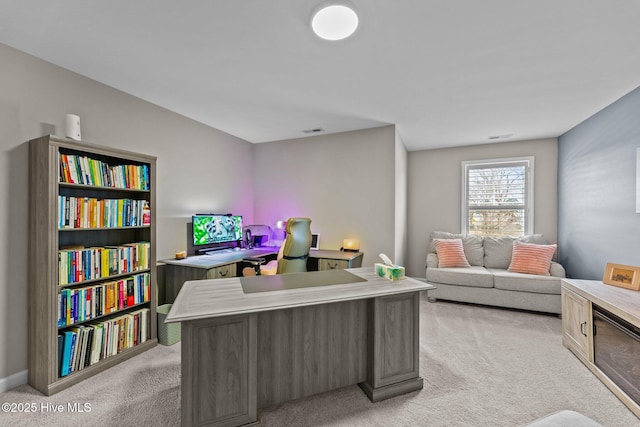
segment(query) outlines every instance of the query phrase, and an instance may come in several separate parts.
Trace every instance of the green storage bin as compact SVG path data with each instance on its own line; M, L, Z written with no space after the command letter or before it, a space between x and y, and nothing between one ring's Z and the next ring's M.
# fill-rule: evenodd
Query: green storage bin
M160 344L167 346L173 345L181 340L181 323L164 323L167 316L173 304L164 304L157 307L158 327L158 339Z

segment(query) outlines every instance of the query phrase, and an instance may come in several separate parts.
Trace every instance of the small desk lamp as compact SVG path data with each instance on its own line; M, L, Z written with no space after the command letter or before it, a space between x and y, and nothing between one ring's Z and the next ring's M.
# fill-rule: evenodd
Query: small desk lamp
M360 241L357 239L344 239L343 242L343 246L340 250L345 251L358 252L360 247Z

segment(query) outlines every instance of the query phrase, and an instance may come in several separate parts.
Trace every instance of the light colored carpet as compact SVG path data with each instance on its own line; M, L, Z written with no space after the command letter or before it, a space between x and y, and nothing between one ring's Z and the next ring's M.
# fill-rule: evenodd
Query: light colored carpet
M423 300L421 304L421 347L420 372L425 381L424 390L372 404L356 385L295 401L260 411L262 424L268 426L519 426L551 413L566 409L577 411L608 427L640 426L640 421L571 353L561 344L561 319L552 316L441 302L433 304ZM0 425L23 426L179 426L179 399L180 348L178 344L170 347L159 346L51 397L45 397L27 385L0 394L0 402L35 403L39 409L36 413L9 414L0 412ZM83 413L68 413L67 404L89 403L92 411ZM64 406L64 413L43 412L40 407L47 404Z

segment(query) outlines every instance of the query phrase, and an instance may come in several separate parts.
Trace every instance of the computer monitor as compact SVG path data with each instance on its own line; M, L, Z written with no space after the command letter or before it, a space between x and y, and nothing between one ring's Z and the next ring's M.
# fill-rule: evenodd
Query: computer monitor
M319 235L317 234L313 234L312 232L312 236L311 249L317 250L318 248L319 250Z
M242 216L238 215L206 214L197 214L192 217L193 230L192 234L194 247L199 246L216 244L234 242L242 240Z

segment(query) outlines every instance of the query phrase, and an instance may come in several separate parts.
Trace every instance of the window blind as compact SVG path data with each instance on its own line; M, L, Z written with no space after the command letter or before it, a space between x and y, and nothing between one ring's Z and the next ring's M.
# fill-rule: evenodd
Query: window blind
M530 233L528 213L530 211L529 176L530 160L522 160L507 162L501 161L480 163L466 162L464 169L465 175L465 199L463 216L465 220L464 228L466 233L485 236L520 236Z

